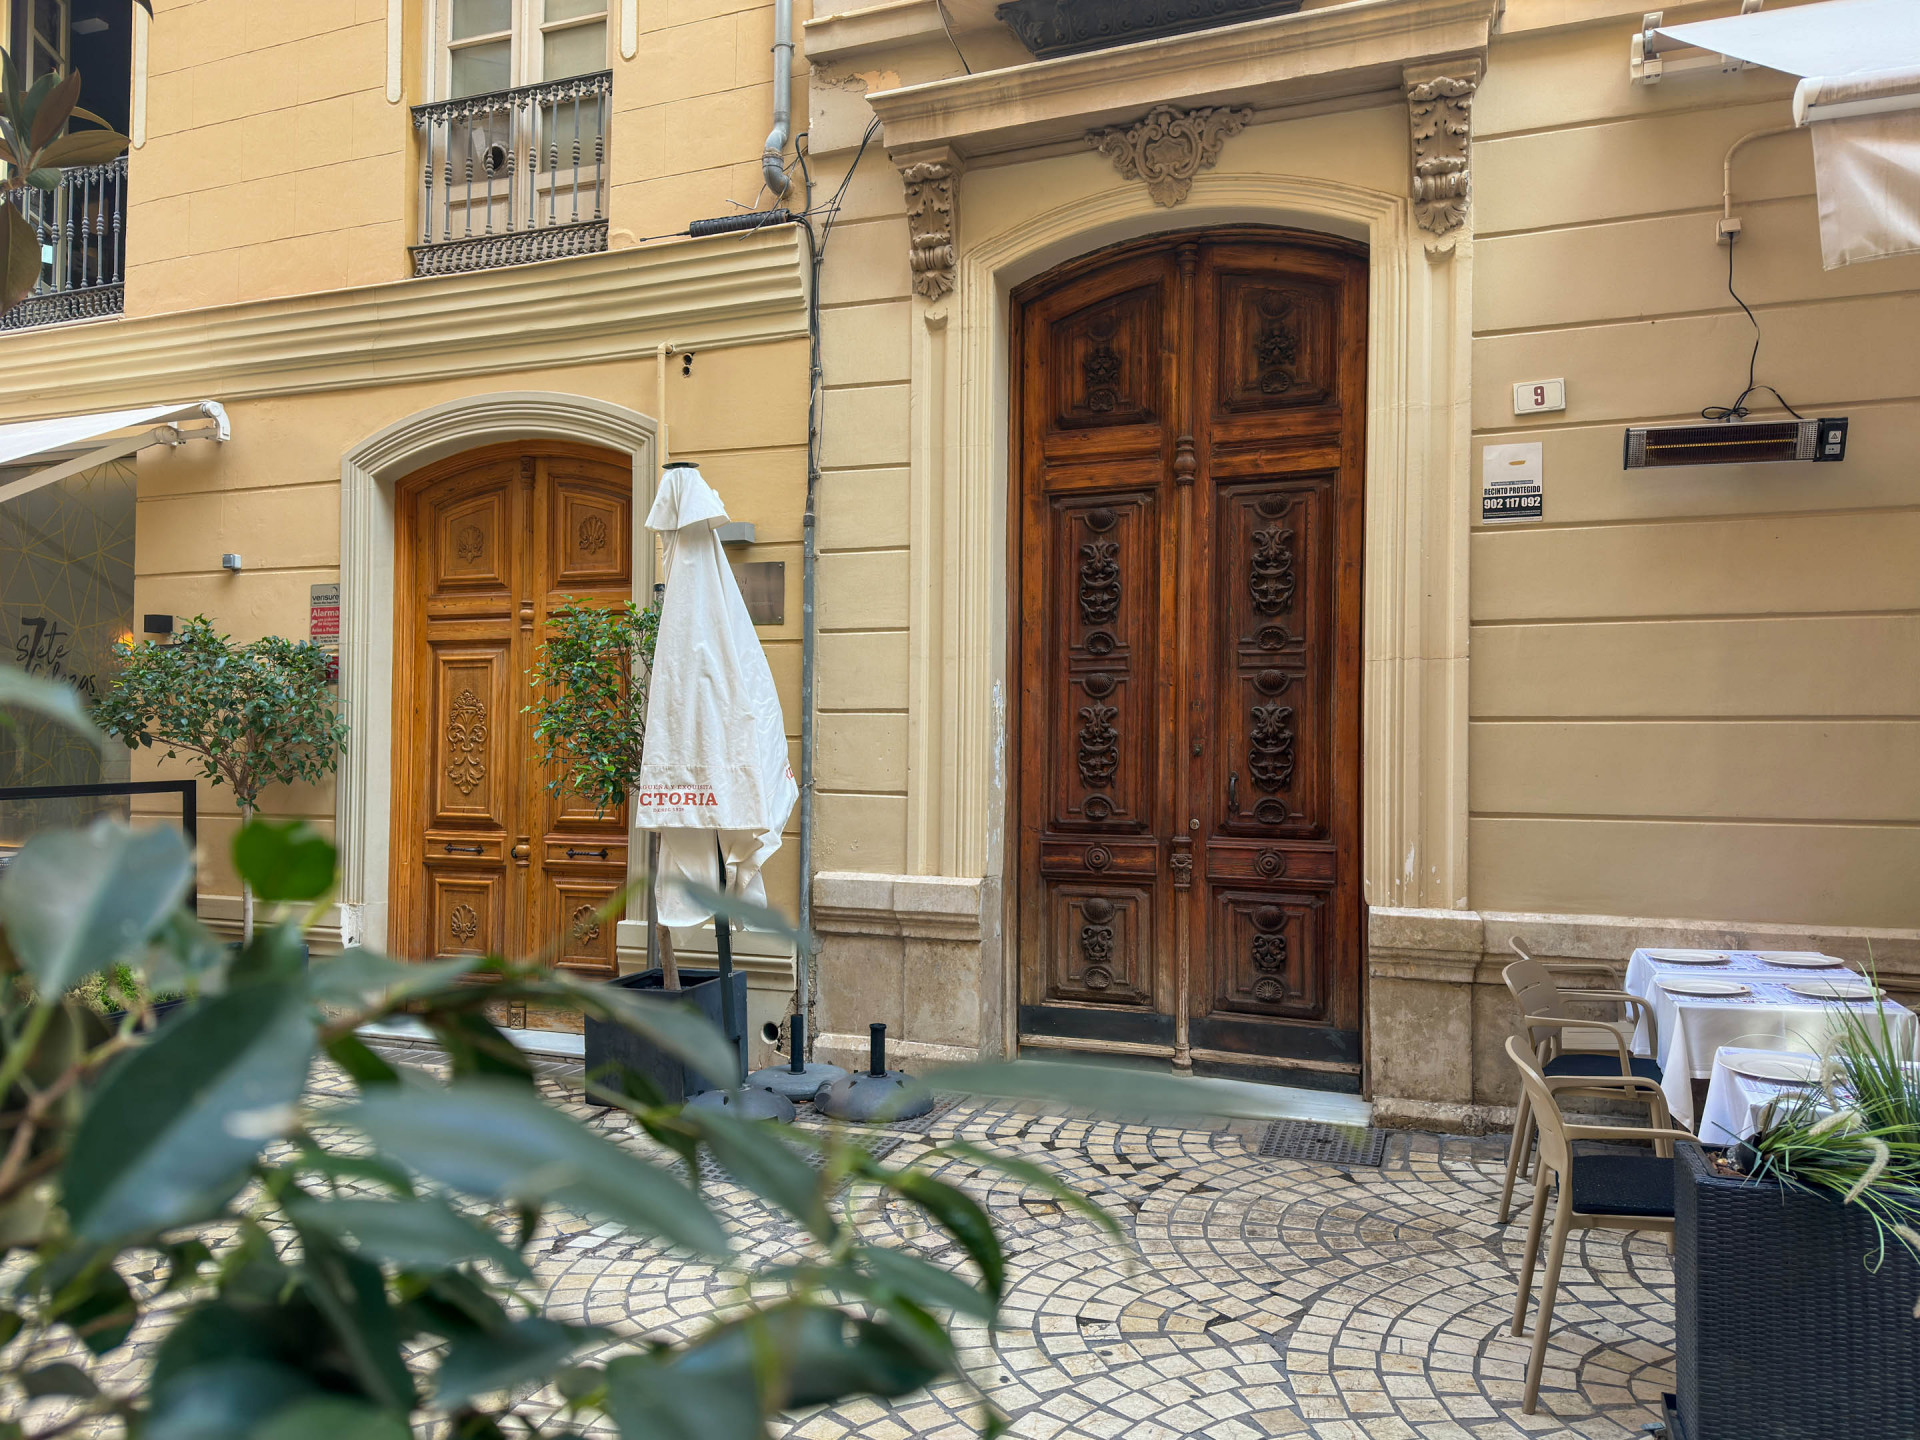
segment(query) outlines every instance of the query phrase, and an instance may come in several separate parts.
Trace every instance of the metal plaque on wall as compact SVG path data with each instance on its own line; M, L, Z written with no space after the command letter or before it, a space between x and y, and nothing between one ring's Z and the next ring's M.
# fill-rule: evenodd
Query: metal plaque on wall
M784 624L785 602L785 562L746 562L733 564L732 568L753 624L757 626L775 626Z

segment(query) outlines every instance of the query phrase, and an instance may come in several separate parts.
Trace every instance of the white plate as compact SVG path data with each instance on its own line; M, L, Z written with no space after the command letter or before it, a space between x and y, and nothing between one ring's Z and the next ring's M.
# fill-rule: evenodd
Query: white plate
M1751 993L1749 986L1734 981L1703 977L1661 977L1657 983L1665 990L1674 995L1708 998L1727 998L1747 995Z
M1840 958L1813 952L1755 952L1756 956L1768 965L1806 969L1827 969L1843 967L1846 962Z
M1735 1074L1771 1082L1798 1083L1813 1083L1821 1077L1821 1062L1813 1057L1784 1052L1758 1052L1730 1053L1721 1051L1721 1063Z
M1868 1000L1885 994L1884 990L1878 988L1861 979L1835 977L1786 983L1785 988L1796 994L1819 1000Z
M1689 950L1650 950L1646 952L1651 960L1664 964L1697 965L1716 965L1728 963L1731 956L1726 952Z

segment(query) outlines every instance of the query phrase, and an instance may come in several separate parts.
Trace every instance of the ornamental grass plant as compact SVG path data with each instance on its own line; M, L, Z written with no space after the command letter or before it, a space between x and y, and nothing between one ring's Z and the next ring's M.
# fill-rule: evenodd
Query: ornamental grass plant
M1841 1006L1839 1029L1823 1060L1820 1082L1775 1103L1768 1121L1736 1155L1751 1177L1832 1196L1865 1211L1872 1218L1880 1244L1864 1260L1870 1269L1880 1269L1890 1240L1920 1260L1920 1064L1897 1040L1883 1000L1867 1015ZM1916 1297L1914 1314L1920 1318L1920 1297Z

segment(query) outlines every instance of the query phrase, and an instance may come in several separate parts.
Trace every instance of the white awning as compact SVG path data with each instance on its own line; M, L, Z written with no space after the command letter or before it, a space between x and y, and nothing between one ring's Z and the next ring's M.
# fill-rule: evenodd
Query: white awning
M1811 127L1824 264L1829 269L1862 260L1920 252L1920 0L1820 0L1816 3L1652 29L1648 54L1657 54L1672 46L1695 47L1802 78L1793 101L1794 124Z
M155 444L176 445L197 437L224 441L231 437L228 417L220 403L209 401L167 404L0 425L0 467L35 466L29 473L0 482L0 503Z

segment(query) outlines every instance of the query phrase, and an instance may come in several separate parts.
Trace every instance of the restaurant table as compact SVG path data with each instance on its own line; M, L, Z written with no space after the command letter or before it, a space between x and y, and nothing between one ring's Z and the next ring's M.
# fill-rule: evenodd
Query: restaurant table
M1731 1145L1748 1138L1760 1129L1769 1107L1779 1102L1783 1111L1794 1099L1817 1088L1810 1084L1766 1080L1737 1072L1734 1068L1743 1056L1766 1055L1787 1055L1819 1065L1819 1058L1805 1053L1730 1046L1722 1046L1716 1051L1707 1093L1696 1132L1704 1145Z
M1806 952L1692 951L1660 947L1635 949L1629 962L1624 989L1648 1002L1656 1032L1650 1038L1642 1016L1633 1041L1637 1053L1653 1056L1662 1066L1664 1090L1673 1119L1692 1129L1695 1115L1691 1081L1710 1079L1716 1050L1745 1036L1762 1035L1787 1038L1798 1049L1820 1055L1843 1026L1842 1010L1867 1020L1874 1016L1874 1001L1838 1002L1816 1000L1793 993L1786 986L1823 977L1861 977L1848 966L1816 969L1770 965L1766 955ZM1749 986L1751 994L1713 998L1674 995L1656 983L1662 977L1726 978ZM1885 1009L1894 1044L1904 1056L1913 1054L1920 1027L1912 1010L1886 999ZM1725 954L1725 961L1713 964L1662 962L1663 954Z

